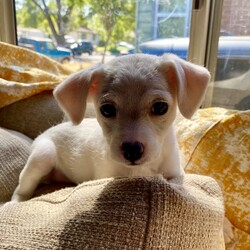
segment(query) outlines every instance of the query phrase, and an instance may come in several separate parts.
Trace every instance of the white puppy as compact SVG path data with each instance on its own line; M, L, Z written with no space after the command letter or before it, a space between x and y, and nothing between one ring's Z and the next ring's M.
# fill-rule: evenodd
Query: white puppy
M190 118L200 105L206 89L210 76L205 68L190 63L170 54L159 57L150 55L136 54L116 58L109 63L91 68L72 75L55 89L54 95L60 106L68 116L72 122L66 122L51 128L42 134L34 141L31 154L26 165L20 175L19 184L12 197L12 201L23 201L31 198L39 183L45 179L51 178L55 181L63 181L67 179L75 183L101 178L119 176L149 176L163 174L169 178L185 174L179 163L178 149L173 124L176 114L177 104L183 117ZM92 98L95 104L97 119L83 119L86 107L87 98Z

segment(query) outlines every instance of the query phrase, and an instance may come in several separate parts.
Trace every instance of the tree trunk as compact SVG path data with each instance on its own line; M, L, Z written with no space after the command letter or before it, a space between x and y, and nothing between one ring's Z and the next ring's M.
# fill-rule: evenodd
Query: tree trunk
M43 8L36 0L32 0L32 1L42 12L47 20L53 36L55 38L57 45L64 45L65 43L64 33L60 33L61 31L59 30L59 34L56 30L53 22L50 15L49 10L44 0L42 0L43 6Z
M108 31L108 35L107 38L105 42L104 51L102 59L102 64L104 64L105 60L105 58L106 54L110 39L112 35L113 29L115 27L113 27Z

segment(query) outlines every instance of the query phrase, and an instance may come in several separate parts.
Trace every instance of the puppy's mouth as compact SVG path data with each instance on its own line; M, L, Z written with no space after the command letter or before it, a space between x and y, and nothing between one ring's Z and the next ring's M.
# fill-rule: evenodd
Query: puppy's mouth
M141 164L133 161L131 162L129 162L128 165L131 166L141 165Z
M131 169L143 166L144 164L144 162L131 162L125 161L127 162L123 162L123 166L126 168L130 168Z
M144 157L141 158L137 160L133 160L131 161L126 159L122 156L115 160L117 162L123 165L123 167L132 169L135 168L142 167L147 165L151 162L146 156L145 154Z

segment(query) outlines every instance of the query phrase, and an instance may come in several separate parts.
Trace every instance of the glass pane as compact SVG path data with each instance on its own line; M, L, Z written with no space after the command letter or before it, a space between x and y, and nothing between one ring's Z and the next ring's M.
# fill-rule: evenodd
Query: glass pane
M50 0L16 0L16 8L18 35L19 45L37 51L60 61L65 57L70 57L72 66L78 64L83 67L87 64L94 64L102 61L104 56L106 61L116 56L138 52L160 55L166 52L175 53L183 58L187 58L187 53L189 41L187 38L189 35L192 0L92 0L60 0L56 1ZM43 51L39 44L43 44Z
M249 17L250 1L240 1L224 0L222 17L221 28L221 36L219 42L217 61L217 66L213 91L212 106L216 106L234 109L244 110L250 108L250 21Z
M137 0L136 25L136 33L135 42L137 51L150 54L161 55L164 53L174 53L186 59L188 50L189 40L185 38L189 36L192 0L177 0L149 1ZM183 45L185 50L184 54L179 52L183 50Z

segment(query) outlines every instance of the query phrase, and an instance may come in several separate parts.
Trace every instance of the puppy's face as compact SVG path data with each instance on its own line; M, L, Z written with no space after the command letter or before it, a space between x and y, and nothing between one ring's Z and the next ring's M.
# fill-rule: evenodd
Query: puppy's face
M177 103L175 89L168 84L163 74L160 70L158 61L147 57L139 57L128 60L124 59L115 61L115 64L109 64L104 67L98 90L95 96L95 103L97 111L97 119L103 130L104 135L110 148L110 155L112 159L127 166L140 165L147 164L157 159L161 154L163 142L167 135L175 117Z

